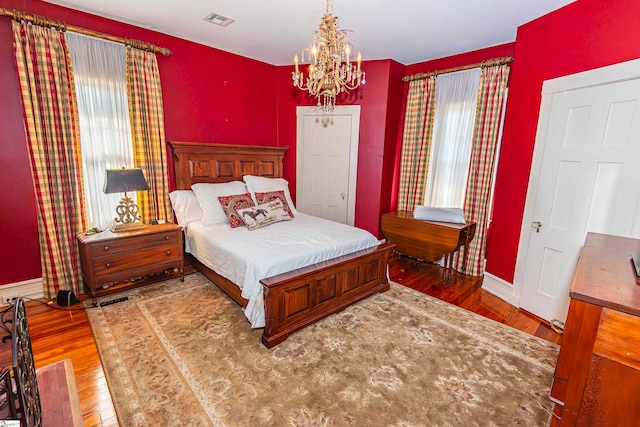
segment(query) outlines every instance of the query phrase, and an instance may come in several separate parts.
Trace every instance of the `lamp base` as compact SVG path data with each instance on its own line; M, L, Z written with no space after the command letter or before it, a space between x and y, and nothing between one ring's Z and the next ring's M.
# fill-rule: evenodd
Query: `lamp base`
M138 223L132 223L116 224L112 226L110 230L113 232L126 232L144 229L147 228L147 225L142 223L136 222Z

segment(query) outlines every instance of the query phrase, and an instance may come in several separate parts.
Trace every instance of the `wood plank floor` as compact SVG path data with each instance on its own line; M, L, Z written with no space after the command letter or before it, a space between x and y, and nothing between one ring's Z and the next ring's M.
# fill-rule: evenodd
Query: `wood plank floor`
M27 303L27 313L36 367L44 366L68 358L72 361L85 426L118 426L117 419L90 327L84 310L56 310L45 304L31 301ZM481 289L482 279L456 275L450 285L442 286L441 277L442 271L439 266L421 262L405 257L394 255L390 263L390 278L394 281L515 328L555 343L560 343L561 335L554 332L538 318L505 302ZM0 366L9 367L11 363L11 341L0 345Z

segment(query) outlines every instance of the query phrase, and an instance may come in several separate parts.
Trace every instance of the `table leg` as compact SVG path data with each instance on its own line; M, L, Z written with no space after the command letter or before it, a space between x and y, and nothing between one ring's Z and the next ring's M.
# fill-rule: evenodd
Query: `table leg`
M468 239L467 241L465 241L463 252L463 262L461 270L461 274L463 274L464 275L466 271L466 267L468 254L468 246L470 242Z
M449 284L451 280L451 253L449 253L444 255L443 278L442 284L443 286Z

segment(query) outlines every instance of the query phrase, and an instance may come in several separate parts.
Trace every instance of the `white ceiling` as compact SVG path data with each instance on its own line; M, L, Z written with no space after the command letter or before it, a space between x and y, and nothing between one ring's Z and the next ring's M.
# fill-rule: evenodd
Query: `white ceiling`
M338 16L340 28L354 30L355 51L361 51L364 60L392 59L406 65L515 41L517 27L575 0L334 0L334 16ZM326 7L326 0L49 0L45 1L168 34L275 65L293 64L293 55L310 45L312 32L317 28ZM234 19L234 23L225 28L203 21L212 12Z

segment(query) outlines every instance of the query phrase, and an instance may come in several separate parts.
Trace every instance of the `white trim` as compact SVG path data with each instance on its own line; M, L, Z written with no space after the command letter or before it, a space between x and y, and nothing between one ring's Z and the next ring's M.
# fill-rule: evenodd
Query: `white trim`
M629 61L586 71L549 80L543 82L538 124L534 145L534 149L530 174L521 226L514 278L513 294L521 295L523 286L527 255L530 237L530 225L533 220L534 211L541 171L546 136L541 133L547 129L550 120L553 95L557 93L603 85L640 78L640 59Z
M483 280L482 289L516 307L520 307L520 296L515 294L514 286L510 283L485 271Z
M347 106L335 106L333 111L326 112L316 107L306 106L296 106L297 124L296 157L296 201L304 200L301 191L301 187L298 183L302 182L303 169L302 165L303 153L302 147L300 141L303 141L304 129L303 122L304 116L319 116L323 117L340 116L351 116L352 121L350 143L350 157L347 208L347 224L354 226L355 221L356 184L357 178L359 136L360 117L361 105L351 105Z
M525 206L521 225L514 277L514 292L521 294L524 281L526 262L530 238L530 225L533 220L534 211L538 190L544 151L546 140L546 135L542 135L543 130L547 128L550 120L551 110L551 106L553 97L548 95L543 95L541 102L539 117L534 146L530 176L527 189Z
M624 62L582 72L549 80L543 82L542 95L552 94L569 90L573 90L613 83L629 80L636 79L640 76L640 59L636 59L630 61Z
M5 302L7 298L13 298L19 296L24 296L35 299L44 298L42 278L37 278L24 281L7 284L0 286L0 306L4 306L9 305Z

